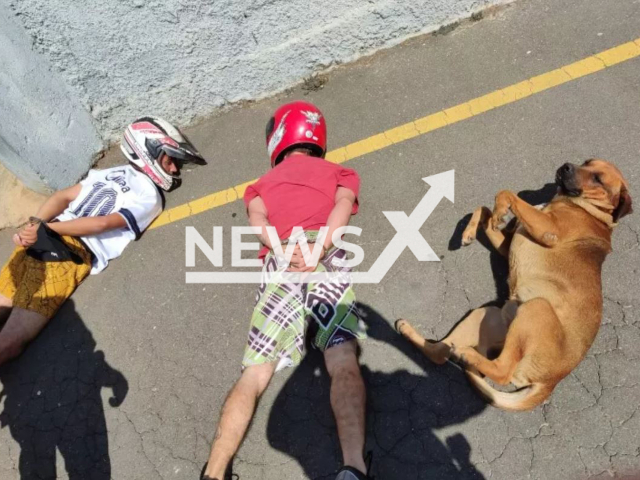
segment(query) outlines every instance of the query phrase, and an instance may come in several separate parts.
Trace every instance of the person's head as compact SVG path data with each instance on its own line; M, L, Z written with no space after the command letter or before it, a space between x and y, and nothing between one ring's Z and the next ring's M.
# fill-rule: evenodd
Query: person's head
M267 123L266 132L267 148L273 168L291 153L306 153L311 156L315 156L323 158L326 152L326 145L327 133L325 120L319 109L311 103L300 101L296 101L280 106Z
M178 184L181 166L190 163L202 165L207 165L205 160L186 137L174 126L168 122L158 117L143 117L136 120L125 129L121 145L122 152L132 165L145 174L159 187L166 191L170 190Z

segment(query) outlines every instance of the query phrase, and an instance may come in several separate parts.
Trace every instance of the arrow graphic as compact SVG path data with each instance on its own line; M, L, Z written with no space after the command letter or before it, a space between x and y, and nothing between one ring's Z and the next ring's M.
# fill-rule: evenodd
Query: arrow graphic
M441 261L421 234L419 230L444 197L454 203L454 184L455 170L450 170L438 174L422 178L431 187L408 217L405 212L399 211L383 212L396 231L395 236L383 251L368 272L353 272L352 277L354 283L379 283L390 269L407 246L419 261Z
M368 272L354 272L350 274L352 283L379 283L385 276L407 246L419 261L440 261L438 256L420 233L420 229L444 197L454 203L454 184L455 170L450 170L435 175L424 177L423 181L430 185L429 189L408 217L404 211L394 211L382 212L397 232L371 267ZM333 281L345 282L345 272L315 273L307 274L275 272L271 274L264 274L260 271L240 272L186 272L186 283L250 283L257 284L270 281L301 283L316 283L322 281Z

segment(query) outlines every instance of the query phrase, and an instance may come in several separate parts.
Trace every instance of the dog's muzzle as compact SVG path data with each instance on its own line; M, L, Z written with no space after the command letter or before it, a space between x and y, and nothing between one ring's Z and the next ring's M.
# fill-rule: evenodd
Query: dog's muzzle
M576 176L577 170L576 166L570 163L566 163L557 170L555 179L556 183L561 190L563 194L576 197L582 194L582 190L577 184Z

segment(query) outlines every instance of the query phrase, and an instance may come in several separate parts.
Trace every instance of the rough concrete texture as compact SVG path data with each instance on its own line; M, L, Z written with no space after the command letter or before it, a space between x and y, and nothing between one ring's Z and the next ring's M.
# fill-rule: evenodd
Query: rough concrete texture
M43 203L47 196L39 194L28 189L9 171L0 163L0 229L17 226L28 220L29 216L34 215L40 205Z
M0 1L0 157L4 165L23 181L27 187L42 192L63 188L73 183L85 174L95 155L104 147L91 117L81 104L76 93L69 89L59 74L51 67L46 58L34 52L32 44L38 40L28 34L16 19L15 12L8 9L4 1ZM64 41L59 39L57 43L58 48L64 48Z
M401 315L412 320L421 332L441 338L469 309L505 295L505 262L478 243L463 249L457 243L465 217L479 205L490 205L497 191L508 188L535 202L547 199L556 168L567 161L578 162L594 156L612 159L627 176L636 203L640 197L640 108L640 59L635 59L345 163L362 176L361 209L351 224L361 227L366 269L396 233L382 211L412 211L428 189L420 178L451 169L456 171L455 204L443 199L420 231L443 261L421 263L407 249L380 285L357 285L370 328L361 359L368 388L367 449L374 452L373 467L377 480L595 480L631 478L640 471L640 299L638 295L640 264L640 212L624 218L613 234L613 249L603 270L604 315L600 332L586 359L557 388L546 404L528 413L501 412L483 403L456 368L433 366L391 330L393 321ZM208 454L220 406L239 371L256 285L185 285L184 248L185 226L195 226L204 237L214 225L225 227L226 266L230 260L229 228L247 223L244 205L238 201L146 233L103 273L87 279L21 358L0 369L0 479L196 480ZM516 3L493 18L442 36L420 38L333 72L321 90L292 92L227 112L186 131L211 164L185 173L182 187L166 196L168 208L254 178L268 169L263 133L266 120L279 103L301 97L319 104L328 121L330 148L336 148L638 38L640 9L638 2L531 0ZM241 480L333 480L341 459L328 402L329 382L320 357L312 354L298 370L278 373L260 403L254 423L233 465ZM0 232L0 262L11 252L10 232ZM213 269L201 254L194 270Z
M288 87L314 71L353 59L421 32L437 29L441 25L469 15L482 8L506 0L371 0L367 2L352 0L310 2L302 0L205 0L129 1L113 0L82 2L67 0L42 1L38 0L8 1L11 8L32 39L35 50L45 55L97 121L102 135L110 139L135 117L149 112L164 116L180 125L184 125L229 103L261 97Z

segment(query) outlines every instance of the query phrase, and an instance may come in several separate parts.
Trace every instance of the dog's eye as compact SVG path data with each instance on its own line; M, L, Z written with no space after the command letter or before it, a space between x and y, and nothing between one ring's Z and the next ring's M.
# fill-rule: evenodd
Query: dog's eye
M599 174L593 174L593 179L598 183L602 185L603 183L601 178Z

